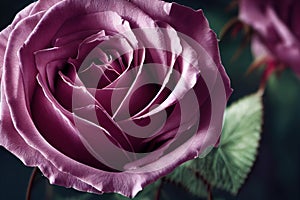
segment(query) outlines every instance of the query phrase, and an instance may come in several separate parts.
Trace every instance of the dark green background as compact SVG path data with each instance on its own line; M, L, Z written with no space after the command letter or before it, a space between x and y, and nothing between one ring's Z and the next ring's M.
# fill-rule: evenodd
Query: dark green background
M237 197L233 197L225 193L221 193L224 199L252 200L296 199L300 199L300 194L299 190L300 186L300 158L299 154L300 146L300 81L292 71L288 70L278 77L272 77L268 84L264 98L264 123L261 144L259 151L258 158L250 175ZM225 37L220 43L220 50L223 63L231 79L234 92L229 102L234 101L245 95L255 92L258 86L260 73L256 72L249 76L245 76L245 72L252 60L249 46L245 49L240 57L234 62L230 61L241 40L241 34L237 38ZM11 154L0 146L0 199L6 200L10 199L15 200L24 199L28 180L32 169L25 166ZM235 16L238 11L226 12L225 8L230 1L224 0L177 0L178 3L197 9L202 8L212 27L218 34L223 25L231 18ZM1 30L11 22L16 12L32 1L26 0L1 0L0 7L0 26ZM66 196L81 194L71 190L67 190L59 187L55 187L51 189L47 186L47 182L44 178L40 178L34 192L35 199L44 199L42 192L48 187L47 191L51 191L62 193ZM186 197L189 199L197 199L178 188L168 184L163 188L167 192L170 199L182 199ZM106 199L105 196L93 196L92 199Z

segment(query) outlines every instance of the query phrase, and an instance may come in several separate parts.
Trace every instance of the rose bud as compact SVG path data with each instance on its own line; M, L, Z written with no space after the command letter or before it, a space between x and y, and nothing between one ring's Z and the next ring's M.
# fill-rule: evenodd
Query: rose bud
M254 0L240 0L239 5L239 19L253 29L252 42L252 52L256 59L251 68L255 68L265 63L267 66L263 79L267 79L273 70L281 70L289 66L295 73L300 74L300 27L298 22L300 18L299 10L300 8L300 2L297 0L279 1L281 0L268 0L264 1Z

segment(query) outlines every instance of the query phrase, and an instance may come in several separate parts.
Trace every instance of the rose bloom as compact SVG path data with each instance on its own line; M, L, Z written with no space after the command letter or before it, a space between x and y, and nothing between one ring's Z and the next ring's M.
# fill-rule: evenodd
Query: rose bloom
M239 19L254 29L254 35L252 39L252 49L253 53L256 58L264 58L276 64L289 66L296 73L300 74L300 27L299 23L300 15L299 11L300 9L300 1L296 0L289 0L285 1L277 0L266 0L262 1L258 0L241 0L239 4Z
M182 163L197 157L210 147L218 144L222 126L223 115L227 100L232 92L228 78L220 61L216 36L210 28L201 10L196 11L180 5L156 0L113 0L41 0L33 3L18 13L11 25L2 31L0 37L1 92L1 119L0 144L19 158L25 165L38 167L51 183L92 193L115 192L131 197L148 184L169 173Z

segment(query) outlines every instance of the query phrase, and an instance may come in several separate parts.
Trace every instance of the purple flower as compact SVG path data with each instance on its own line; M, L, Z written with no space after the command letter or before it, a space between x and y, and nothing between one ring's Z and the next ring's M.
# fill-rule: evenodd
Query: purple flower
M217 145L222 126L223 114L227 100L232 92L228 78L221 63L216 38L201 10L195 11L187 7L156 0L110 0L41 0L28 6L18 14L10 26L1 32L0 40L1 92L1 119L0 144L18 157L28 166L37 166L51 183L95 193L115 192L132 197L145 186L170 172L181 163L196 157L211 146Z
M239 14L239 19L243 22L251 26L254 30L254 35L252 39L252 49L253 53L257 59L266 59L272 63L279 65L283 64L292 68L295 73L300 74L300 26L298 22L300 18L299 8L300 10L300 1L296 0L289 0L285 1L277 0L267 0L263 1L255 0L241 0L239 5L240 9Z

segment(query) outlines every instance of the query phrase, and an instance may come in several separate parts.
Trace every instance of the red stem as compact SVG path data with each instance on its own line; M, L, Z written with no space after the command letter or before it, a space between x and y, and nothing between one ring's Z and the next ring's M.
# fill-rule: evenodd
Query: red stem
M161 195L161 191L164 183L164 177L163 179L162 177L161 182L158 188L155 196L155 200L159 200Z
M34 168L30 177L28 184L26 196L26 200L30 200L31 199L31 195L34 182L36 176L38 171L38 168Z

